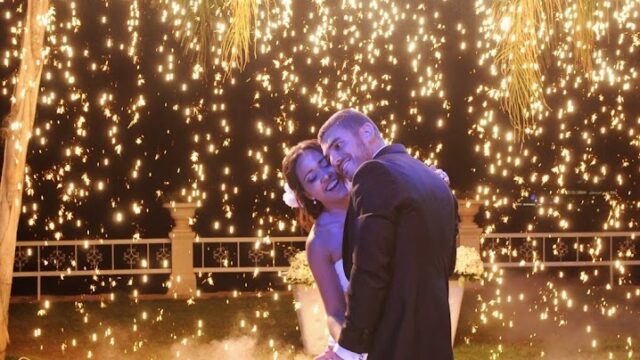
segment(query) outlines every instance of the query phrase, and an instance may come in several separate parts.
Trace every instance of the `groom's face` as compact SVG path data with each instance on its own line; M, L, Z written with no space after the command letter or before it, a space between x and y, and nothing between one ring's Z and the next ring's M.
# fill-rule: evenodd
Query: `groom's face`
M339 174L350 181L353 180L353 176L360 165L364 162L371 159L371 155L360 133L360 132L342 128L339 126L335 126L327 131L321 141L321 145L324 153L329 159L331 163Z

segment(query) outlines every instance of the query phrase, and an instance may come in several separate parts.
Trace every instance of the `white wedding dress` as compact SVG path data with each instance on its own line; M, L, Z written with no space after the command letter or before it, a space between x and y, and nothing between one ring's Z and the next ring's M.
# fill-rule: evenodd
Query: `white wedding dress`
M334 267L340 281L340 284L344 292L346 293L349 283L349 282L344 271L343 262L342 258L334 263Z
M339 279L342 290L346 293L349 284L349 280L348 280L344 271L343 262L342 258L334 263L334 267ZM329 347L333 348L336 343L336 342L335 338L334 340L330 334L329 336L328 343ZM368 355L364 354L364 359L366 359Z
M341 287L344 293L346 293L349 284L349 280L348 280L344 271L343 262L342 258L334 263L334 268L338 277ZM331 348L337 343L335 339L330 335L329 334L328 344Z

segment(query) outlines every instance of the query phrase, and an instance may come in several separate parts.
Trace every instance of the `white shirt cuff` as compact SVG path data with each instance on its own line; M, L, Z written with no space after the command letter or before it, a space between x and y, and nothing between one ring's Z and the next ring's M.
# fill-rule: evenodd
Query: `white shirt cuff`
M338 356L344 360L361 360L365 359L364 355L363 354L355 353L342 347L338 344L336 342L336 344L333 348L333 352L338 355Z

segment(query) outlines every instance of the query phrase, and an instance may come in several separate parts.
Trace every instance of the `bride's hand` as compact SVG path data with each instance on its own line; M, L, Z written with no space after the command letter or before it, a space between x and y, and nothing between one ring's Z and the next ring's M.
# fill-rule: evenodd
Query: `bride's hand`
M334 352L332 351L327 351L322 359L325 360L344 360Z
M435 170L436 174L440 176L449 186L450 182L448 174L441 169L437 168L435 165L431 165L429 166L434 172Z
M326 353L319 355L318 356L313 359L315 360L326 360L341 359L331 350L333 349L329 348L324 352Z
M329 354L330 350L326 350L328 351L323 354L321 354L314 358L314 360L326 360L331 359L328 356L328 352Z

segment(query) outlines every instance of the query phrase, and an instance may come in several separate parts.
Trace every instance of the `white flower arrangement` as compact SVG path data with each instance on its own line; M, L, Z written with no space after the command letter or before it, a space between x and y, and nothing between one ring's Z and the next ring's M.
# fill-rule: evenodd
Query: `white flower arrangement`
M289 259L290 265L289 269L284 274L286 282L293 285L298 284L302 285L311 286L315 284L315 280L311 271L307 258L306 251L300 251L294 256Z
M456 263L453 277L462 282L469 280L479 280L484 272L482 260L478 251L474 247L460 246L457 249ZM293 285L297 284L311 286L315 284L315 280L309 266L306 251L300 251L289 259L290 267L284 274L286 282Z
M466 246L459 246L457 249L456 261L454 273L454 277L457 277L460 282L467 280L479 280L484 272L483 266L483 262L478 251L475 248Z

